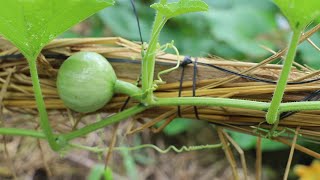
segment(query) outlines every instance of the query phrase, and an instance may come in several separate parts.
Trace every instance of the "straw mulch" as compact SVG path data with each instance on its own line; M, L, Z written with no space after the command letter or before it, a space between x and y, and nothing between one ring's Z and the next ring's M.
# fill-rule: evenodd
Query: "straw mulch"
M80 127L89 122L80 122L82 115L68 111L57 95L55 81L58 69L65 58L79 51L92 51L97 52L110 59L118 78L124 80L135 83L140 73L140 55L141 45L118 37L104 38L58 39L46 46L38 60L40 79L47 109L51 112L63 114L65 118L58 121L52 120L52 124L57 132L68 132L75 128ZM27 62L23 57L11 55L19 54L16 48L2 38L0 42L0 83L2 103L1 109L32 115L37 114ZM209 97L220 97L270 102L275 85L249 80L209 67L198 65L196 96ZM197 107L200 119L231 129L250 134L259 135L255 131L258 126L262 128L271 128L266 123L258 124L265 121L265 112L245 109L221 107ZM262 78L277 81L282 65L269 64L278 60L286 53L283 49L260 63L252 63L221 59L216 57L204 58L198 58L199 62L211 64L254 77ZM285 128L295 129L300 126L299 134L309 140L318 141L320 136L320 111L305 111L296 113L280 121L278 130ZM167 118L168 124L177 114L177 107L155 107L136 116L128 129L128 133L133 133L148 128L157 131L152 125L156 122ZM160 85L154 94L158 97L178 97L181 68L163 76L166 84ZM320 81L306 84L287 85L284 101L299 101L314 91L320 89ZM296 64L289 78L291 82L296 82L318 78L320 72ZM167 54L160 51L157 56L156 72L175 66L177 57L173 54ZM192 96L193 64L186 66L183 84L182 96ZM110 113L118 112L128 97L121 95L117 95L100 111ZM28 117L13 121L8 121L5 126L10 127L37 128L38 124L37 119ZM182 107L182 117L195 119L195 114L192 107ZM274 139L290 145L290 131L286 132L284 137ZM129 102L128 107L138 103L133 100ZM319 153L307 152L315 157L319 157ZM303 147L296 145L299 150L306 151ZM303 39L315 32L304 34Z

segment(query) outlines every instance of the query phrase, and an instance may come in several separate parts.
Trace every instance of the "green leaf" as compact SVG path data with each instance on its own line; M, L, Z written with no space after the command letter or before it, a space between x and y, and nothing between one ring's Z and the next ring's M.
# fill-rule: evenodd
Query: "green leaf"
M320 69L319 58L319 51L310 44L309 42L305 41L300 44L298 48L299 53L299 57L301 57L301 64L306 64L311 67L316 69ZM320 32L318 32L309 38L309 39L317 45L319 45L320 43Z
M88 177L88 180L100 180L100 179L102 176L104 172L104 165L100 164L96 165L91 169L91 170Z
M163 130L164 133L169 136L174 136L184 132L190 129L190 128L194 128L195 124L195 121L191 119L181 118L175 118L171 123L166 126ZM156 125L159 127L164 123L164 122L165 121L162 121Z
M256 142L256 137L249 135L245 134L232 131L229 131L232 137L242 149L247 150L255 148Z
M274 44L276 37L278 34L275 30L277 26L276 25L275 16L273 12L273 7L263 9L258 6L254 6L251 4L243 4L241 5L235 5L227 9L216 9L212 12L206 13L210 21L209 22L211 34L214 37L220 42L225 42L229 46L226 52L223 57L228 57L228 51L232 53L231 48L246 55L248 59L260 59L268 55L269 52L260 47L261 44L271 48L276 48Z
M104 172L104 176L105 180L113 180L113 176L111 168L107 167Z
M98 164L94 166L91 170L88 177L88 180L101 180L102 177L104 177L104 180L111 180L113 179L112 170L108 167L105 169L104 165L100 164Z
M97 13L100 18L107 28L111 30L114 35L123 37L128 39L137 41L140 39L139 36L136 18L133 12L131 4L126 0L117 0L117 3L113 6L109 8L103 10ZM139 18L141 29L142 36L144 41L149 41L148 39L150 36L154 14L154 10L138 1L135 2L137 12L139 12Z
M256 147L256 143L257 137L255 136L245 134L232 131L229 131L229 132L234 140L235 140L242 149L246 150L253 149ZM267 139L263 138L261 142L262 148L261 146L262 151L272 151L286 149L288 148L288 146L281 143L277 142Z
M300 31L304 28L316 18L320 17L320 1L318 0L307 0L309 1L301 0L274 0L275 4L280 8L283 13L287 18L292 29L293 30L298 30Z
M212 48L216 49L221 47L221 43L217 43L217 48L213 47L214 40L211 37L203 36L203 34L210 34L210 23L206 18L206 13L190 13L178 17L171 20L168 26L165 26L162 30L160 38L160 45L174 40L177 47L181 54L187 54L191 56L207 56ZM102 20L106 27L111 30L114 35L123 37L132 40L139 41L139 36L136 19L131 6L128 0L117 0L117 3L113 6L99 12L98 15ZM151 33L150 29L152 28L154 14L154 10L142 2L136 1L136 8L139 13L139 17L143 39L144 41L148 41ZM228 51L228 56L230 53L230 48L226 48ZM174 24L173 28L170 24ZM193 45L197 43L197 47Z
M290 147L286 145L279 142L273 141L272 140L263 138L262 141L261 145L263 146L260 148L264 151L275 151L280 150L287 149Z
M0 13L0 34L17 46L24 55L28 57L36 57L40 51L44 46L58 35L62 33L74 25L100 10L106 7L113 5L114 1L112 0L8 0L1 0Z
M153 5L149 6L155 9L164 15L167 19L180 15L193 12L206 11L208 10L208 5L204 2L201 0L181 0L178 2L164 4L160 3L151 4Z

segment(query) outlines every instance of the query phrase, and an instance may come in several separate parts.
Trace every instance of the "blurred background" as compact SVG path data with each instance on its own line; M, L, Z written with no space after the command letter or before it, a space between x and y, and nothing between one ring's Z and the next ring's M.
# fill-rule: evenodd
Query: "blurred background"
M182 55L199 56L217 56L227 59L234 59L244 61L259 62L273 53L266 51L262 46L267 47L275 51L282 49L286 46L290 33L289 25L271 0L261 0L257 1L247 0L205 0L210 7L208 12L188 14L171 19L166 25L160 37L160 43L166 43L174 40L177 47ZM221 149L212 149L193 152L160 154L152 150L129 152L114 153L114 157L111 163L116 179L231 179L231 170ZM63 34L60 38L81 37L100 37L119 36L134 41L139 41L139 34L135 16L129 0L117 0L116 5L100 12ZM137 145L141 143L151 143L161 147L191 145L219 143L216 133L206 124L183 119L176 119L162 132L158 134L147 132L139 133L125 140L132 145ZM290 147L263 139L263 179L281 179L289 153ZM156 1L150 0L136 0L136 5L141 25L143 40L148 42L155 11L148 7ZM255 164L255 137L233 132L229 133L245 151L248 165L250 170L250 179L254 179ZM320 69L319 52L308 43L304 42L299 47L296 61L316 69ZM295 152L293 164L310 164L313 159L305 154ZM100 168L103 160L99 160L91 168L91 175ZM314 43L320 45L320 31L310 38ZM303 145L320 152L319 145L304 142ZM106 141L110 140L111 132L109 127L107 136ZM297 179L296 175L291 171L290 179ZM123 125L123 130L127 126ZM319 18L316 23L320 22Z
M271 0L261 0L257 1L243 0L203 0L210 6L208 12L194 13L183 15L169 20L161 34L160 39L160 43L166 43L174 40L181 54L193 56L208 56L212 55L219 56L226 59L234 59L255 62L259 62L271 54L260 46L265 46L275 51L277 51L285 47L290 35L290 31L288 23ZM62 35L62 37L87 37L120 36L130 40L139 41L139 35L135 16L129 0L117 0L116 5L101 11L84 22ZM149 0L136 0L136 6L140 20L143 39L146 43L149 39L155 11L148 6L157 1ZM319 57L318 51L305 41L299 47L298 55L296 61L318 69L320 65L317 61ZM312 41L316 44L320 44L320 31L311 37ZM319 19L314 23L320 23Z

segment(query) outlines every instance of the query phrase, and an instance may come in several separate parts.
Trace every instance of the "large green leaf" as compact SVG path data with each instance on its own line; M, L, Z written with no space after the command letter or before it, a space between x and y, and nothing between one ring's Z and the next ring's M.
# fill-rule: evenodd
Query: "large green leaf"
M193 12L206 11L208 10L208 5L204 2L201 0L181 0L178 2L164 4L160 3L156 3L150 6L153 8L157 10L169 19L170 18L180 15Z
M280 8L283 13L287 18L292 29L302 30L306 26L313 20L320 17L320 1L318 0L274 0L275 4Z
M107 9L105 9L99 12L98 15L102 20L102 22L107 26L107 28L111 30L114 35L123 37L128 39L137 41L140 39L139 36L136 18L133 12L132 5L126 0L117 0L117 3L113 6ZM154 10L143 4L142 2L136 1L135 5L138 13L141 29L142 36L144 41L149 41L149 37L151 32L150 30L152 27L152 23L154 19Z
M191 128L195 128L195 121L191 119L181 118L175 118L172 122L165 127L163 131L166 135L170 136L174 136L184 132L191 129ZM163 121L159 123L156 125L160 127L164 122L165 121Z
M255 148L256 146L257 137L255 136L250 135L237 132L233 131L229 131L232 137L242 149L247 150ZM263 151L274 151L279 150L286 149L289 147L281 143L267 139L263 138L262 141L262 147L261 147Z
M309 42L305 41L300 44L298 48L299 53L299 57L303 59L300 60L302 60L301 64L306 64L311 67L316 69L320 69L319 59L320 61L319 51L310 44ZM309 38L317 45L320 44L320 32L318 32Z
M264 57L270 53L258 46L261 44L267 46L271 48L275 48L272 40L275 36L276 23L274 13L272 13L273 7L266 8L264 9L260 7L249 4L243 4L241 5L235 5L227 9L216 9L212 12L206 13L210 22L210 29L211 33L216 39L226 43L231 47L240 52L244 54L250 59L260 59ZM269 39L265 37L272 37Z
M113 5L114 1L112 0L0 0L0 34L1 34L10 41L17 46L24 55L30 57L36 57L41 49L58 35L62 33L74 25L100 10L106 7Z

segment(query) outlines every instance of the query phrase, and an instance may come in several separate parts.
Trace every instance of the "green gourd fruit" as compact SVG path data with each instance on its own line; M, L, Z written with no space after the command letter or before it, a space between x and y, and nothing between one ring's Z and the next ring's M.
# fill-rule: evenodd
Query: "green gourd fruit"
M93 112L101 108L110 101L114 93L114 89L115 83L117 79L116 75L112 67L108 61L101 55L97 53L93 52L78 52L71 56L66 60L62 64L58 72L57 83L57 88L59 96L67 107L75 111L84 113Z

